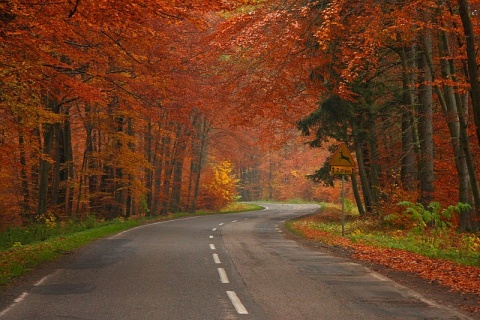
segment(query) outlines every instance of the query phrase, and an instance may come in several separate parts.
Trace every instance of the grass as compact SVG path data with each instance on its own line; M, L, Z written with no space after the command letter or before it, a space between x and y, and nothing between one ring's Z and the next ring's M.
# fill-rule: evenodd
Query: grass
M80 231L66 232L61 236L54 236L41 241L33 241L28 244L21 244L21 242L16 242L11 248L3 250L0 254L0 285L4 286L10 284L17 278L29 272L41 263L54 260L63 254L70 252L91 242L92 241L139 225L139 221L129 220L127 221L115 220L110 222L99 223L95 226ZM24 231L30 233L29 228ZM17 229L16 234L21 234Z
M480 266L480 239L479 234L467 233L459 233L452 229L447 228L438 230L428 229L421 232L417 230L401 230L381 224L378 220L361 219L357 216L347 216L345 224L345 238L353 242L383 248L401 249L428 257L447 260L468 266ZM341 237L341 212L338 208L324 204L322 213L313 217L288 222L287 227L293 232L308 237L308 230L314 231L318 230L323 231L317 240L328 244L334 238Z
M117 219L109 221L100 222L91 217L84 221L71 221L63 224L49 223L32 225L27 228L12 228L0 233L0 287L11 285L15 280L31 271L42 263L54 260L62 255L73 251L93 241L143 224L165 220L176 219L188 216L221 213L229 213L264 209L257 205L236 202L218 212L201 212L193 214L182 213L132 220Z

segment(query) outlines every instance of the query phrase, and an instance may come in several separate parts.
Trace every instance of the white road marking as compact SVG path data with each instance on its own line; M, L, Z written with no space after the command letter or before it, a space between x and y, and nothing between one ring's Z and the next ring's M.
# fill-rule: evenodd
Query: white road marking
M214 233L217 229L218 228L213 228L212 230Z
M219 223L219 227L220 226L224 225L224 223Z
M4 316L10 309L14 307L14 305L24 300L28 295L28 293L27 292L23 292L20 296L16 298L12 304L2 311L0 311L0 317Z
M38 286L44 283L44 281L50 276L46 276L44 277L35 283L34 282L34 286Z
M222 268L217 268L217 270L219 274L221 283L225 283L228 284L229 282L227 275L224 269Z
M211 250L216 250L216 248L214 244L211 244L209 245Z
M212 239L213 237L213 235L210 235L209 238Z
M236 223L237 221L238 220L233 220L232 223Z
M216 264L221 264L220 258L219 258L218 254L213 254L213 259Z
M195 219L201 217L199 216L195 216L193 217L188 217L176 219L167 220L163 221L156 222L148 225L153 225L160 224L168 223L172 223L184 220ZM121 232L107 238L108 239L112 239L117 238L121 236L126 233L130 232L138 228L141 228L147 226L147 225L143 225L141 226L135 227Z
M24 300L28 294L27 292L23 292L19 297L14 300L15 303L18 303Z
M226 291L229 298L236 310L238 314L248 314L248 312L238 297L234 291Z
M383 281L389 281L389 279L385 277L380 275L380 274L373 272L371 273L370 274L370 275L378 280Z

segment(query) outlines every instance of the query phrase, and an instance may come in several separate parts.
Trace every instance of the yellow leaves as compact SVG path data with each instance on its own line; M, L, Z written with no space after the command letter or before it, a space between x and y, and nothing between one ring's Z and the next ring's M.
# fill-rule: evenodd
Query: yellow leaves
M53 229L57 227L57 219L51 212L47 212L47 213L41 215L36 218L38 222L40 222L46 226L48 230L49 229Z
M214 178L209 187L212 190L224 200L229 202L233 200L236 194L235 189L236 185L239 180L234 177L232 173L234 167L232 163L228 161L223 161L213 167Z
M236 187L239 180L235 176L233 172L235 166L229 161L225 160L212 165L209 171L209 175L206 177L205 188L203 191L203 198L208 202L204 205L211 209L220 209L226 205L234 201L237 197Z

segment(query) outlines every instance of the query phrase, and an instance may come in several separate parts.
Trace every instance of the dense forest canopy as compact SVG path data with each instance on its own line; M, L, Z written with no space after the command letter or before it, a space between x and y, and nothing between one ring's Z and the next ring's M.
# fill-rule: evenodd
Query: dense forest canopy
M475 0L398 0L388 1L364 0L182 1L4 0L0 4L0 218L2 227L54 216L59 219L80 218L93 214L106 218L219 208L234 199L250 200L299 198L318 201L338 201L338 190L324 186L338 183L329 172L328 157L338 143L346 143L356 158L357 167L350 180L348 195L356 201L360 213L381 216L397 211L400 199L427 205L435 201L445 205L467 202L473 209L461 211L455 219L461 229L476 229L480 207L480 193L478 185L480 142L480 85L478 78L479 1Z

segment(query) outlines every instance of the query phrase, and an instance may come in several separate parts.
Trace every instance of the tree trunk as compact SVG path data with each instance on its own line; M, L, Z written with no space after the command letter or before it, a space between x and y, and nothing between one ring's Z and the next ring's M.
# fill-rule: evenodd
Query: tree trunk
M197 161L196 170L196 174L194 186L194 192L192 204L191 212L195 212L197 208L197 203L199 191L200 181L201 175L201 171L203 167L204 160L207 149L208 136L210 129L206 118L203 116L198 128L199 129L198 134L199 142L198 140L199 145L198 152L196 156Z
M65 199L66 203L65 206L66 214L71 217L73 210L74 188L73 182L75 178L73 153L72 140L71 128L70 123L69 111L67 110L65 114L66 115L66 119L64 124L63 133L64 146L65 160L63 172L62 176L65 183L65 189L66 195Z
M30 216L31 211L30 202L30 198L29 181L27 173L27 161L25 147L25 143L24 136L22 132L20 132L19 135L20 159L21 170L20 171L22 183L22 192L23 198L21 207L22 209L22 217L25 218Z
M432 202L434 189L433 142L433 126L432 122L433 112L433 100L432 75L428 63L429 57L432 57L432 37L430 31L425 31L423 35L423 51L419 58L419 134L421 151L421 155L419 161L419 175L420 195L419 202L426 206Z
M375 112L370 109L371 106L366 106L368 107L368 111L367 118L368 116L367 128L369 128L368 133L369 151L370 157L369 161L370 175L370 185L372 197L372 205L374 208L377 204L379 199L379 174L380 170L379 165L378 144L376 128L376 119Z
M475 39L475 35L472 23L470 17L470 9L468 0L458 0L458 9L464 31L466 44L467 64L468 74L471 88L470 90L472 101L474 122L476 126L477 141L480 146L480 82L478 76L478 68L476 56Z
M51 164L50 159L53 147L54 132L55 128L54 124L46 123L43 126L43 143L42 154L39 163L39 189L37 213L39 217L46 214L48 209L49 203L50 187L49 189ZM43 102L47 110L54 112L58 105L57 101L53 98L49 92L46 92L43 98Z
M414 65L413 49L409 50L410 54L407 53L405 48L401 48L399 51L402 67L403 101L404 99L405 107L402 113L402 158L401 177L402 185L405 190L416 190L416 182L415 151L414 134L413 130L415 125L412 121L413 118L412 113L415 103L413 91L414 86L411 73L409 70L413 69L412 63Z
M147 210L147 215L150 215L152 207L153 195L153 170L150 168L145 168L145 183L147 192L146 196ZM144 137L145 151L145 156L149 164L154 168L154 161L153 163L154 156L152 150L153 137L152 132L152 124L149 120L147 126L147 130Z
M170 205L172 212L178 212L182 211L181 197L182 189L182 182L184 161L186 146L186 137L187 133L183 125L179 124L177 132L177 145L174 156L175 162L173 166L172 189Z
M464 203L471 203L470 196L472 190L470 178L474 179L474 184L477 185L475 171L470 175L467 163L467 157L466 152L470 153L469 149L462 146L463 142L461 129L463 122L463 115L458 111L464 109L457 106L462 103L452 86L445 86L444 93L445 98L442 98L442 93L439 89L437 91L447 123L450 133L455 159L459 184L459 190L458 201ZM443 30L440 34L440 42L439 51L441 56L441 60L442 77L446 80L456 82L454 62L450 57L452 56L448 41L448 36ZM471 212L463 210L460 214L460 221L459 230L473 230L472 217ZM478 211L478 202L474 200ZM478 187L476 191L478 195Z
M360 141L355 141L355 150L357 158L358 171L359 173L364 201L365 209L366 213L373 213L373 196L371 191L371 187L366 168L364 159L363 154L362 146L364 142Z
M171 194L173 168L175 164L175 153L177 141L178 138L171 138L170 136L164 137L163 142L164 143L166 152L164 154L165 158L163 180L162 198L161 205L161 214L165 215L170 212Z
M154 154L153 163L153 180L154 182L152 192L152 198L151 211L153 215L158 215L160 212L160 200L159 198L161 190L162 183L163 161L163 156L165 153L165 147L164 138L160 136L160 130L161 126L159 123L159 129L155 141L155 148L153 154Z
M351 175L352 185L354 196L359 213L361 216L365 215L365 210L362 203L357 180L356 175L355 173Z

